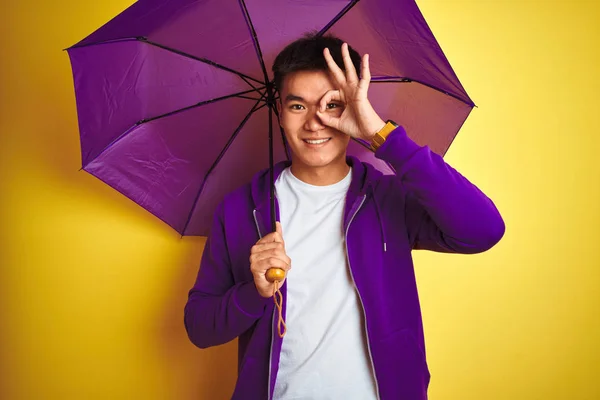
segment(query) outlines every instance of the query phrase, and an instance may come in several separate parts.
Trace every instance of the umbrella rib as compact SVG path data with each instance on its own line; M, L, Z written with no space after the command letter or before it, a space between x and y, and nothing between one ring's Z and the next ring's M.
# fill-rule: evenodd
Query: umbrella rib
M235 97L241 97L241 95L257 91L253 89L224 96L200 102L194 105L190 106L166 113L161 115L140 120L112 141L96 156L82 167L82 169L84 168L91 162L99 157L130 133L136 129L139 126L146 123L178 113L182 112L198 107L208 104L224 100ZM264 97L264 93L258 92L262 95L260 99L252 99L260 102Z
M233 73L237 75L241 78L245 78L254 81L258 83L263 84L261 81L235 70L212 61L205 58L195 56L159 43L149 40L145 37L138 37L137 40L141 42L146 43L150 45L155 46L173 53L202 62L223 70Z
M254 86L248 79L243 76L240 75L240 78L245 82L251 87L257 90L258 90L256 86Z
M324 35L336 22L340 19L353 7L361 0L353 0L352 2L347 5L323 28L319 31L317 35L320 36Z
M123 38L108 39L96 42L81 44L76 44L66 48L62 50L65 51L82 48L89 47L97 45L109 44L121 42L132 41L138 40L138 38L136 37L121 37Z
M254 45L261 67L264 77L264 82L269 82L267 71L264 62L262 52L257 36L254 26L251 19L246 5L245 0L239 0L244 12L244 16L249 27L251 31L252 38Z
M263 103L262 105L257 108L256 108L255 112L258 111L263 108L267 106L267 103Z
M135 37L112 39L79 45L75 45L69 48L65 49L66 50L76 49L98 45L130 41L136 41L148 44L162 49L182 56L188 58L205 63L207 64L234 74L238 76L254 89L254 86L247 81L250 80L260 84L265 84L259 80L238 71L205 58L194 56L190 54L156 42L148 40L148 38L141 36L137 37Z
M462 102L472 107L476 106L472 101L468 101L453 93L443 90L425 82L407 77L375 77L371 79L371 83L409 83L414 82L423 85L441 93L442 93Z
M235 97L240 98L246 99L258 101L261 100L261 99L253 97L240 95Z
M266 105L264 103L261 107L257 107L260 102L260 100L255 103L251 109L242 121L235 130L230 138L215 161L211 166L205 175L200 187L196 195L190 212L187 218L186 222L182 231L182 235L184 235L190 222L197 205L200 196L204 188L206 183L209 176L216 167L223 157L241 130L254 112Z
M208 100L197 103L196 104L179 109L163 114L138 121L136 125L139 125L163 118L182 112L205 105L235 97L244 98L243 95L249 93L254 92L259 90L247 90L249 91L244 91ZM252 98L252 100L262 101L264 95L260 99Z

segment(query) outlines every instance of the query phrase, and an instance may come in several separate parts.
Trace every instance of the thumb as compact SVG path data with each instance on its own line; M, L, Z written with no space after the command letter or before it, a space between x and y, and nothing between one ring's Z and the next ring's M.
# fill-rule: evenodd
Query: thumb
M276 231L283 239L283 235L281 223L278 221L276 221Z

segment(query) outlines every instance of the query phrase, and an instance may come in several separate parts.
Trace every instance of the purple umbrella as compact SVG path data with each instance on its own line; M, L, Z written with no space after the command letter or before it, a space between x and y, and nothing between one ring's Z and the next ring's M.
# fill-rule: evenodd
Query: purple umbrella
M122 193L164 221L183 235L208 235L214 209L226 194L249 181L256 172L289 157L284 136L278 125L270 65L284 46L309 31L333 34L348 42L360 53L370 53L372 80L369 96L374 107L381 116L400 122L416 142L444 155L474 105L460 83L413 0L305 0L140 0L68 50L73 70L80 134L83 169ZM347 153L372 164L386 174L392 173L389 166L376 158L364 143L352 140Z

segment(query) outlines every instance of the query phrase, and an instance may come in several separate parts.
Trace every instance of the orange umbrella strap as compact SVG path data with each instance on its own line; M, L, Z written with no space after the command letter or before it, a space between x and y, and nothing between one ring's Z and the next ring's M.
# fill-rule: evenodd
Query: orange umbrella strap
M279 337L283 338L287 330L285 322L282 315L282 308L283 300L281 292L278 287L279 281L275 280L274 283L274 291L273 298L278 311L278 321L277 325Z

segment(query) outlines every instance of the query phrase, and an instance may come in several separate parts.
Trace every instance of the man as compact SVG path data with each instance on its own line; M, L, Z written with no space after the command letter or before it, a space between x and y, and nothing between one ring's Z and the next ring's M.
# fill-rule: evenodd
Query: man
M487 251L504 235L504 223L492 201L436 154L412 141L401 126L386 121L373 110L367 96L370 78L368 54L362 57L336 37L307 36L288 45L277 57L272 68L280 97L277 105L281 123L292 152L292 161L275 166L278 230L270 233L268 170L257 174L251 183L229 195L218 207L195 285L190 292L185 311L185 325L192 343L202 348L218 345L239 337L238 376L233 399L366 399L426 400L429 381L420 309L411 254L412 249L427 249L440 252L473 253ZM351 136L372 142L376 157L391 163L397 174L385 177L371 166L345 154ZM287 333L282 340L277 334L272 284L264 278L269 268L281 268L287 272L282 288Z

